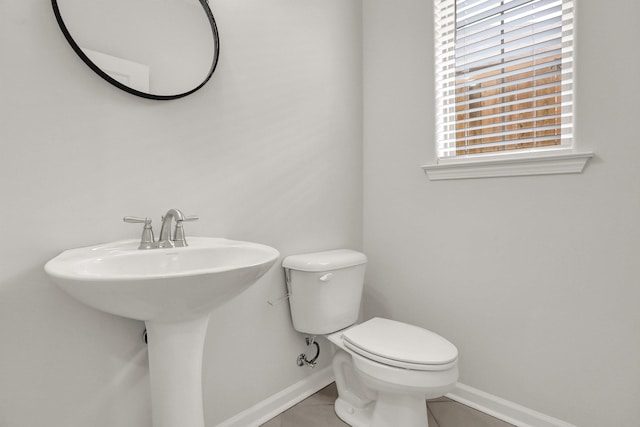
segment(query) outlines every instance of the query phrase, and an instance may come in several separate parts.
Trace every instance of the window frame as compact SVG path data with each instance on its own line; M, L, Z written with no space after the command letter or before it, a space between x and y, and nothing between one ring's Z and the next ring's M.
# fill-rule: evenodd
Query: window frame
M434 151L436 163L421 166L430 180L440 180L516 176L582 173L589 159L595 155L591 152L581 152L576 149L575 132L575 95L572 100L573 108L572 118L573 134L570 145L562 145L540 148L444 157L439 157L439 152L437 135L434 135ZM576 67L575 54L576 36L576 4L578 0L573 0L573 14L573 89L575 94L576 81L575 77ZM434 24L437 25L436 8L440 0L434 0ZM437 62L437 38L434 30L434 45L436 49L434 53L434 58ZM436 98L436 123L441 111Z

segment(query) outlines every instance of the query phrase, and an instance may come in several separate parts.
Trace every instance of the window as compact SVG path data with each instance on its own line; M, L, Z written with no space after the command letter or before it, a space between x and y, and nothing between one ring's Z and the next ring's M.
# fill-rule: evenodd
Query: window
M574 0L434 0L436 57L436 133L438 165L426 166L427 173L467 162L477 169L481 161L493 168L515 158L518 164L534 164L525 159L553 159L554 168L563 160L583 162L580 171L591 154L578 155L571 153L573 128L573 46ZM514 174L537 174L539 164L532 170ZM509 169L513 169L514 162L509 162Z

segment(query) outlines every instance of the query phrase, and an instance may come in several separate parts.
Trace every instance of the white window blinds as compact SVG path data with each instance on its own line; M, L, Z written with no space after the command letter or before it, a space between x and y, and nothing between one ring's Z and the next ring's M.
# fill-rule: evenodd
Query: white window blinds
M528 151L571 146L572 129L573 29L573 0L435 0L436 86L438 158L486 154L518 150Z

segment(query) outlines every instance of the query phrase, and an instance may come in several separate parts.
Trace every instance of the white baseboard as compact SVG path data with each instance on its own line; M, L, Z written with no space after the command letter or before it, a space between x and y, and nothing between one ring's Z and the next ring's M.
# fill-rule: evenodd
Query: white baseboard
M302 380L230 418L217 425L216 427L258 427L303 400L332 383L335 379L331 366L327 366ZM446 395L446 397L499 419L519 427L577 427L574 425L474 388L461 383L457 383L455 389Z
M315 393L330 384L335 380L333 373L332 366L330 365L315 372L306 378L281 391L217 425L216 427L257 427Z
M574 425L541 413L482 391L466 385L458 383L453 391L446 395L446 397L499 419L519 427L577 427Z

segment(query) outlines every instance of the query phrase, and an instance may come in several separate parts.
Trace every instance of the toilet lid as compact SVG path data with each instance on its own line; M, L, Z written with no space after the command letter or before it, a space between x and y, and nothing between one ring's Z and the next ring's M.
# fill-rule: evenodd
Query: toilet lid
M446 339L426 329L396 321L380 318L374 318L356 326L350 328L343 333L343 339L348 348L365 357L394 366L407 367L415 364L418 370L420 365L446 365L456 360L458 355L457 348Z

